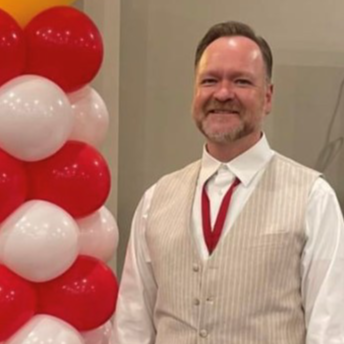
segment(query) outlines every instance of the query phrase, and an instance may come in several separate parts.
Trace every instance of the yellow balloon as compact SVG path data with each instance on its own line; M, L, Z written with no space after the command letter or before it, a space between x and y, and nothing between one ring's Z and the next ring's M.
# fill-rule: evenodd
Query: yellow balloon
M1 9L8 13L15 18L18 23L23 27L36 15L46 9L56 6L64 5L68 5L72 4L75 0L0 0L0 9Z

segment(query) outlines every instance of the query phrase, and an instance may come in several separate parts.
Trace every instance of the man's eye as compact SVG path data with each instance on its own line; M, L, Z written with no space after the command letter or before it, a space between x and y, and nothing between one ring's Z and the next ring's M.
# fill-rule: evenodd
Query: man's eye
M205 78L207 79L203 79L201 82L202 85L211 85L215 83L216 83L216 79L212 78Z
M241 85L250 85L251 83L251 81L247 79L237 79L235 82L236 84Z

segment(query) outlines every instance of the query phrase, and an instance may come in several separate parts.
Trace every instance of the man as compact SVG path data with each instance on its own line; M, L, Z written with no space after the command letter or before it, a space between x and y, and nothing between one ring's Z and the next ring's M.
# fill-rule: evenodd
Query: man
M195 66L195 90L193 104L193 118L206 139L202 159L181 170L164 177L146 192L135 214L120 290L115 319L115 332L116 344L319 344L333 344L344 343L344 230L343 218L334 192L318 173L282 156L271 149L262 130L263 119L270 112L273 92L271 81L272 67L272 55L268 44L247 25L235 21L216 25L209 30L197 48Z

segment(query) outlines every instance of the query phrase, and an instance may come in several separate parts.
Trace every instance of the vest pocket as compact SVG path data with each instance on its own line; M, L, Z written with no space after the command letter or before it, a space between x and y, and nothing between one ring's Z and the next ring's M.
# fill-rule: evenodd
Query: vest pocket
M276 233L272 233L262 234L257 236L253 236L249 238L249 243L248 241L246 246L244 247L248 249L257 248L265 248L275 246L283 246L287 245L290 238L292 234L288 232L274 232Z

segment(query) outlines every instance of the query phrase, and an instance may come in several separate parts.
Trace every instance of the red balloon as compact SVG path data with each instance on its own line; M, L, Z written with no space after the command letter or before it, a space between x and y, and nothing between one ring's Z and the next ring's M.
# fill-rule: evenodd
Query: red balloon
M8 154L4 151L0 149L0 223L11 213L25 201L27 197L27 178L25 170L24 163L20 161Z
M0 265L0 342L7 340L12 335L34 315L36 311L37 301L36 292L33 284L25 280L11 271L3 265Z
M95 258L88 256L79 256L77 260L72 267L56 279L46 282L37 284L37 288L39 300L39 307L38 312L51 315L59 318L67 322L80 331L86 331L96 328L100 326L110 319L115 309L118 291L118 285L116 277L106 264Z
M25 55L26 49L24 35L23 31L15 20L7 13L0 9L0 86L11 79L20 75L24 72L25 64Z
M27 74L36 74L47 78L56 83L67 92L75 91L91 81L95 76L99 70L103 59L103 45L101 35L96 26L87 15L72 7L64 6L60 6L50 8L42 12L32 19L25 29L25 33L27 40L28 52L26 70Z
M27 167L29 179L29 199L39 199L48 201L54 203L67 211L74 217L83 217L95 211L103 205L110 191L110 174L109 169L105 160L97 150L88 144L76 141L68 141L61 150L48 158L40 161L27 163Z

